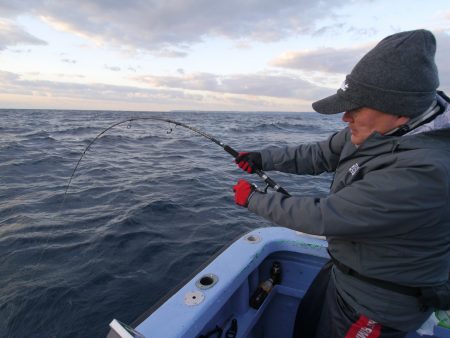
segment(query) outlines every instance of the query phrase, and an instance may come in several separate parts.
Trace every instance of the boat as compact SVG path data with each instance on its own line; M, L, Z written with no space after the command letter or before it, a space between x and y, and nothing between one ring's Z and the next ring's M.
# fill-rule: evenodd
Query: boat
M202 267L189 281L141 316L132 325L127 325L115 319L110 323L110 330L107 338L161 338L184 337L188 338L227 337L246 338L269 337L282 338L291 337L297 308L300 301L323 264L329 260L326 241L322 238L305 234L281 227L265 227L250 232L244 235L223 250ZM435 326L433 337L450 338L450 328ZM419 335L415 332L410 332L406 338L429 337Z

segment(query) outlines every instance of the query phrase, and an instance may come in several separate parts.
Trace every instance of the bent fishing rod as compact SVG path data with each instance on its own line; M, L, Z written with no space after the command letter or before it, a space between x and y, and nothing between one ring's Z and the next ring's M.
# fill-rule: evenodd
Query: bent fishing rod
M96 141L97 140L108 131L115 127L126 123L130 123L134 121L143 120L150 120L166 122L178 126L188 129L206 138L215 143L221 147L228 153L235 158L239 155L239 152L210 135L198 129L181 122L175 121L175 120L157 117L138 117L134 118L130 118L113 124L106 128L95 137L88 145L84 150L74 169L70 178L64 195L64 200L72 180L79 165L85 154ZM290 194L273 180L263 171L259 169L254 168L255 173L263 180L266 185L262 192L266 192L269 187L287 196L290 196ZM169 134L172 130L170 128Z

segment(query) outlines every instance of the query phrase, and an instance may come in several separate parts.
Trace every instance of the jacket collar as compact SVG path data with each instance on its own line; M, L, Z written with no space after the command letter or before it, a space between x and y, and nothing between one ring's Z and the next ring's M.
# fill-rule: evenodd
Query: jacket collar
M400 136L384 136L377 132L372 133L358 148L350 142L348 142L341 153L341 160L345 160L347 158L355 155L360 156L375 156L388 153L391 153L398 150L408 150L424 148L425 149L433 149L438 147L450 149L450 126L447 128L443 128L423 131L415 134Z
M384 153L394 152L396 149L405 150L421 148L434 148L439 145L437 143L437 138L444 140L443 146L450 148L450 104L445 104L445 111L434 119L426 124L421 126L402 136L390 136L382 135L377 132L373 133L358 147L350 143L343 149L342 158L345 158L353 155L357 153L361 155L378 155ZM427 137L432 135L437 137Z

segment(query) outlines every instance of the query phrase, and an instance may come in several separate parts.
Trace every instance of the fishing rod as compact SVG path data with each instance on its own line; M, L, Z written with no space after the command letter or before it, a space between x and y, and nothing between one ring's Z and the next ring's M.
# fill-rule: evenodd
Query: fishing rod
M235 158L239 155L239 152L208 134L198 129L177 121L169 119L157 117L138 117L134 118L131 118L114 123L102 131L90 142L84 150L79 159L70 177L59 209L61 210L65 202L70 185L81 162L86 153L99 138L114 127L127 123L131 124L131 122L141 120L152 120L165 122L186 128L210 140L223 148L224 150ZM272 188L276 191L284 194L290 196L288 192L280 186L261 170L255 168L255 172L262 178L266 185L262 192L266 192L268 187ZM45 245L38 258L37 265L39 265L41 261L48 242L50 237L47 236ZM169 133L173 132L171 127L168 132ZM34 275L32 279L34 280Z
M68 183L64 196L64 201L69 188L69 187L77 169L86 153L94 143L98 139L108 131L117 126L139 120L150 120L166 122L178 126L188 129L206 138L215 143L221 147L228 153L235 158L239 155L239 152L210 135L198 129L181 122L169 119L157 117L137 117L135 118L131 118L117 122L113 124L106 128L97 135L88 145L84 150L73 171ZM263 180L266 185L262 192L266 192L269 187L285 195L290 196L290 194L273 180L263 171L259 169L255 168L255 173ZM172 130L170 128L169 134Z

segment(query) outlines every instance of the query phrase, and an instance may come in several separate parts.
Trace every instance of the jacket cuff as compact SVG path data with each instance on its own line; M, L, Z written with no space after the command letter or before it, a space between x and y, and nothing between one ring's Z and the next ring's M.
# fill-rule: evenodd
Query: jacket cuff
M260 192L255 190L249 196L247 202L248 200L248 209L253 212L256 213L256 207L258 204L257 200L266 194L264 194Z
M269 171L274 169L274 164L272 158L271 154L270 156L270 152L268 149L264 149L260 151L260 152L262 160L262 170Z

